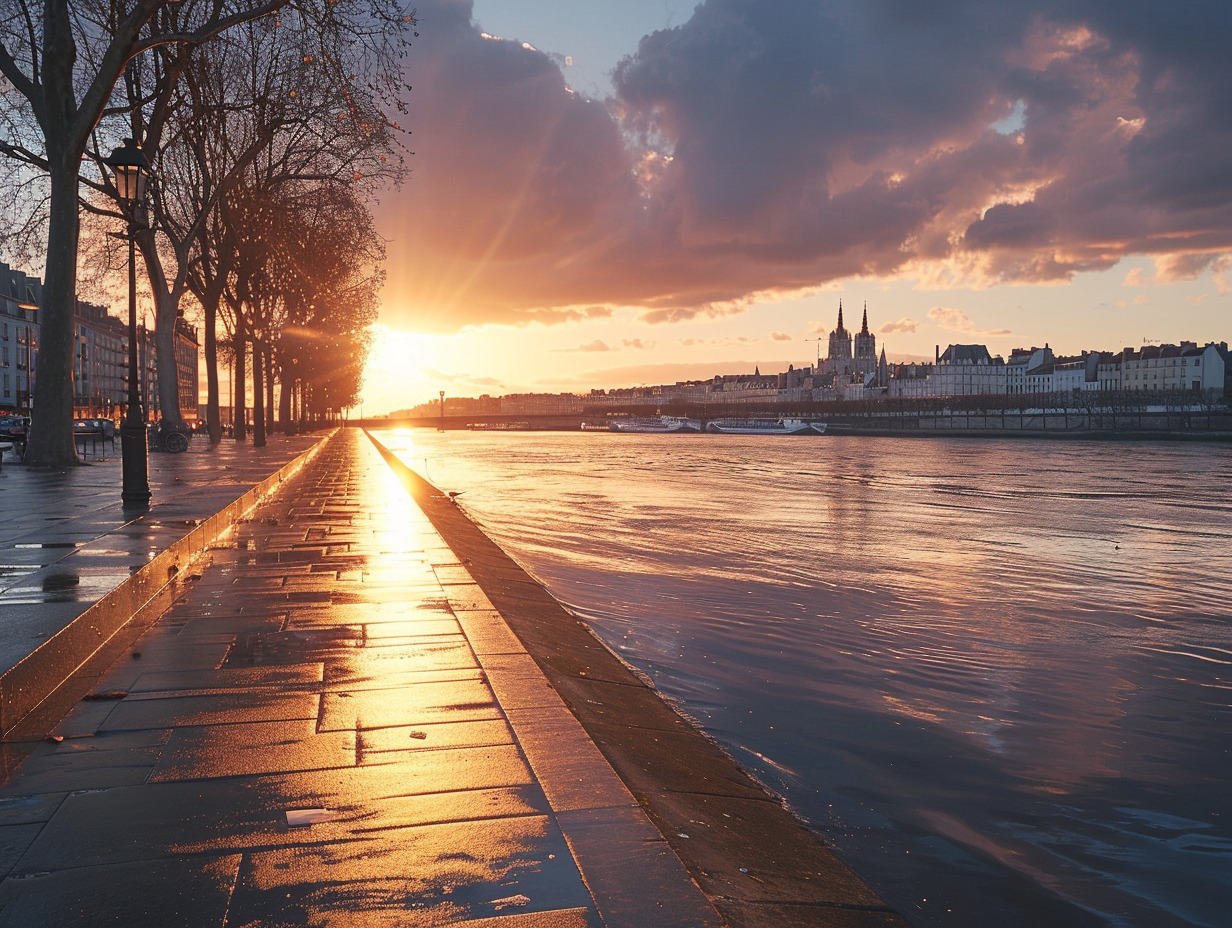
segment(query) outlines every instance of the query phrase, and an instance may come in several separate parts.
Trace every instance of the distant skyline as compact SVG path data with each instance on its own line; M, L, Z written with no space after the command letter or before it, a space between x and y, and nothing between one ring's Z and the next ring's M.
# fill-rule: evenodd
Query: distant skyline
M937 344L984 342L995 355L1048 342L1058 353L1232 337L1232 119L1232 81L1224 61L1232 14L1223 4L1029 3L1014 7L964 0L919 8L881 0L856 5L799 0L714 0L701 4L432 0L417 4L420 35L408 56L411 176L377 208L390 255L380 337L363 393L368 414L414 405L438 394L548 392L666 382L813 361L843 299L849 329L867 300L870 326L891 358L932 357Z

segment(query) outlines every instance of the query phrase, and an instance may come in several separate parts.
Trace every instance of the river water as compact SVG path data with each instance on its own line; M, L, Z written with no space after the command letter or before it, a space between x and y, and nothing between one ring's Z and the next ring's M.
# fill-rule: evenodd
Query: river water
M447 491L509 552L625 659L787 802L914 926L1089 926L1228 926L1232 900L1232 446L1007 440L443 432L422 430L379 433L404 462Z

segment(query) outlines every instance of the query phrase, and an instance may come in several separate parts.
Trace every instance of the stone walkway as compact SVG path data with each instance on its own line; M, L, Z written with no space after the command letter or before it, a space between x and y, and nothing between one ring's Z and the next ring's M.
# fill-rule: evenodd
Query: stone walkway
M227 439L212 450L204 438L195 437L188 451L181 454L150 453L149 480L153 496L149 513L124 513L121 504L121 462L118 446L104 445L86 458L87 465L60 470L32 469L6 460L0 467L0 623L0 674L8 671L124 581L154 555L170 547L192 529L227 506L314 445L323 435L319 433L293 437L273 436L266 447L259 449Z
M182 596L16 771L0 792L0 926L411 926L461 923L496 928L571 928L575 926L718 926L721 919L485 596L360 431L343 429L301 472L198 564Z

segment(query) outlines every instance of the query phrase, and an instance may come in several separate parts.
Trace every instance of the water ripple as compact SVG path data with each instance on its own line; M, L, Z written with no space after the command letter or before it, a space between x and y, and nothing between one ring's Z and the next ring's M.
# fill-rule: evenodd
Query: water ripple
M1232 791L1227 790L1232 650L1227 591L1232 588L1231 449L1219 446L828 438L800 443L726 437L409 433L386 436L412 466L424 462L430 479L464 490L466 510L617 651L830 839L884 897L920 928L984 926L994 910L999 928L1085 928L1096 925L1161 928L1223 924L1232 905Z

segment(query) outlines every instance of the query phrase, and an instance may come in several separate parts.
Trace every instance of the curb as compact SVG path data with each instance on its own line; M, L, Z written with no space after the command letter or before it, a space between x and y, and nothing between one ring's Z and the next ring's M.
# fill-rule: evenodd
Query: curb
M183 569L269 494L295 475L314 458L335 433L336 429L217 513L202 522L138 570L6 672L0 675L0 740L27 740L12 737L18 728L101 652L128 628L136 629L135 619L151 608L162 593L176 581Z

